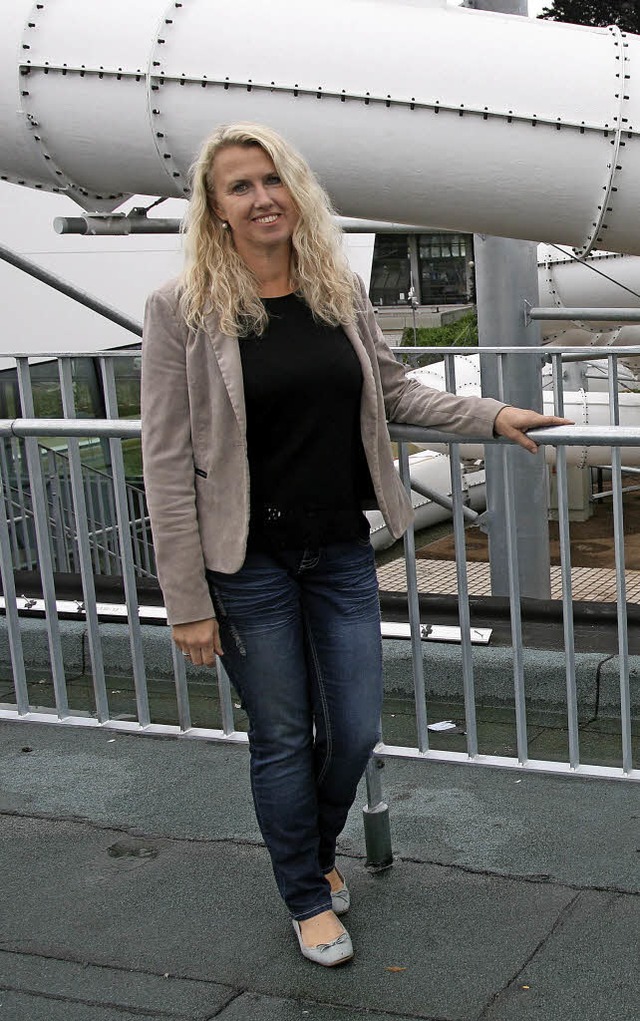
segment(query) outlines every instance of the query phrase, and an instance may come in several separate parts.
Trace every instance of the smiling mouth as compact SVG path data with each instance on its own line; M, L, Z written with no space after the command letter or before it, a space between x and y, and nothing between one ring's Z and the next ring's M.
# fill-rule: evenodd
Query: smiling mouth
M254 222L265 224L269 224L274 222L278 219L280 214L270 214L268 215L254 218Z

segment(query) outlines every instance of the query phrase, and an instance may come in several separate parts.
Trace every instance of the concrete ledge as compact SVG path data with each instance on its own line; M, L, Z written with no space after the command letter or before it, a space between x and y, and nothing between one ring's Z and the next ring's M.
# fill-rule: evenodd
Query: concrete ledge
M566 711L566 658L563 650L524 649L524 672L528 708L562 713ZM610 658L600 653L577 653L576 672L579 714L588 717L596 706L599 668L599 711L601 715L618 717L620 713L619 657ZM477 706L511 706L513 702L513 654L511 648L488 646L472 648ZM424 671L427 695L430 699L457 704L463 702L462 653L459 646L423 642ZM413 699L412 660L410 642L401 640L383 640L385 691L391 697ZM142 624L142 644L148 682L174 682L169 628ZM106 676L111 680L133 679L129 629L125 624L105 623L100 628ZM45 620L23 617L20 623L27 676L31 679L50 676L50 654ZM79 621L61 620L60 627L63 660L68 678L90 676L90 658L86 625ZM6 618L0 616L0 680L10 685L12 674ZM633 655L630 659L631 713L633 718L640 718L640 657ZM187 666L189 685L210 684L210 674L198 668Z

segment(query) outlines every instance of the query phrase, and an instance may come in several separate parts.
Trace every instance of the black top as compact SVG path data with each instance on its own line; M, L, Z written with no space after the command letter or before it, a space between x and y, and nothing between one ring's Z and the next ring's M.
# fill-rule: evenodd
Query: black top
M316 321L306 303L294 294L283 297L263 299L270 321L262 337L254 334L240 340L247 422L247 440L250 477L250 517L248 549L252 551L311 548L368 534L368 524L361 511L362 502L372 496L373 488L361 440L360 417L362 374L359 360L343 329Z

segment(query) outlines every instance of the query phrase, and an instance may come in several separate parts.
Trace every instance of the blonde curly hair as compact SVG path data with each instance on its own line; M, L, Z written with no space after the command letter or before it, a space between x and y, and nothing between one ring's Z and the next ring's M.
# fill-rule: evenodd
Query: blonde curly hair
M316 318L335 326L353 322L358 291L356 280L342 249L342 233L335 221L330 199L301 155L270 127L256 124L238 123L221 126L204 142L191 170L192 193L184 224L186 259L181 279L181 311L187 323L195 329L200 325L204 316L212 312L218 314L220 330L229 335L243 336L252 333L262 334L268 323L268 316L259 294L258 280L236 251L231 232L223 228L221 220L213 210L214 196L213 165L217 152L229 146L260 146L271 159L280 178L289 191L300 216L292 238L291 284L306 302Z

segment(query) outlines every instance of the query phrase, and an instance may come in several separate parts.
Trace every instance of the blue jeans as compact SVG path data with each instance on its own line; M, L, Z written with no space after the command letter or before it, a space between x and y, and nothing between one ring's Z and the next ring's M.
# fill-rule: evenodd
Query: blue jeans
M331 908L330 885L325 875L334 868L336 840L342 830L373 747L379 739L382 692L382 668L379 603L373 551L368 539L331 544L316 550L249 553L241 569L232 575L206 571L220 628L225 667L249 717L252 792L259 826L270 854L277 885L293 918L301 921Z

